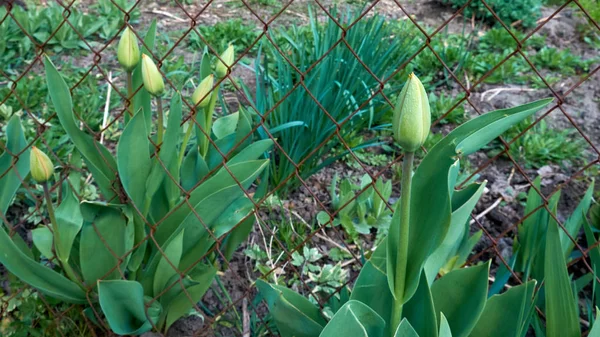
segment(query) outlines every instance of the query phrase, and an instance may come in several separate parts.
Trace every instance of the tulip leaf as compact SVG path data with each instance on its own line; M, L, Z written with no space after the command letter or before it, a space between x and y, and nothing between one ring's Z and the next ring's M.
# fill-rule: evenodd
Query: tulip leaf
M73 282L60 274L40 264L27 255L15 244L4 230L0 230L0 263L13 274L21 280L44 293L50 296L67 302L80 304L87 303L86 293Z
M585 215L583 216L584 228L585 234L588 247L592 247L596 244L597 240L592 228L589 223ZM590 259L592 264L592 268L595 272L600 271L600 246L597 246L589 250ZM600 291L594 291L595 299L595 303L600 303Z
M516 337L523 336L527 331L529 327L531 317L535 307L534 296L536 281L531 281L524 284L511 288L502 294L492 296L487 302L483 312L470 336L475 337L481 336L496 337L514 336Z
M487 299L488 283L488 278L490 262L476 266L454 270L434 282L431 288L432 295L436 312L440 312L445 315L454 337L465 337L469 335L476 324L484 308Z
M181 95L178 91L171 100L169 116L167 129L164 136L164 140L161 146L159 155L160 161L153 159L152 169L146 183L146 203L150 204L151 200L161 186L167 188L168 185L176 185L179 181L179 172L175 165L177 158L177 146L179 142L179 138L181 131L182 107ZM167 170L170 172L171 176L167 175Z
M248 239L248 237L252 230L255 220L254 216L250 216L241 222L232 229L230 234L223 240L221 244L220 249L225 259L228 261L232 258L234 253L240 245Z
M49 228L44 226L31 230L32 240L35 246L40 252L42 255L48 259L53 259L54 255L52 248L53 246L53 235Z
M185 219L189 216L195 217L188 205L197 206L202 201L211 197L220 195L228 200L226 204L219 204L220 201L215 199L214 205L212 205L220 214L228 205L232 201L243 195L242 188L247 189L269 162L266 160L253 160L230 165L227 165L228 171L224 168L220 169L215 175L205 181L192 191L187 201L185 201L181 207L177 207L176 211L172 213L158 226L155 237L160 246L174 233L177 228L181 226ZM237 182L241 182L241 188ZM232 175L237 179L233 179ZM231 192L225 193L227 190Z
M269 310L278 329L281 337L318 337L327 323L321 314L318 307L302 296L284 287L276 285L269 284L261 280L257 280L256 285L260 293L267 303Z
M440 326L439 337L452 337L452 333L448 322L446 318L442 312L440 315L441 317L440 322ZM483 335L477 335L480 336L485 336Z
M72 100L69 88L63 78L48 57L44 57L47 84L50 97L59 120L62 126L72 142L82 155L96 183L104 195L105 200L111 200L116 196L113 184L116 178L115 173L117 172L115 160L108 150L91 136L87 134L79 128L79 123L74 116Z
M180 172L181 180L181 186L187 191L189 191L209 173L209 169L206 163L195 147L191 151L190 150L183 161Z
M21 185L23 180L29 175L29 159L30 151L27 147L27 143L25 138L20 120L15 114L9 121L6 127L6 150L0 156L0 214L4 215L13 201L14 196ZM12 239L16 246L24 252L28 256L33 258L31 251L21 236L15 235ZM14 160L13 156L18 154L21 160ZM0 222L4 223L4 217L0 217ZM8 223L5 223L6 228L10 229Z
M136 114L125 127L117 145L117 160L119 177L124 189L134 205L144 216L149 206L145 204L146 196L146 182L150 173L152 162L148 150L150 146L144 118L143 114Z
M122 335L139 335L151 330L153 326L158 320L161 310L160 305L158 301L154 301L150 307L146 308L146 303L142 286L138 282L125 280L100 280L98 283L98 292L99 302L103 312L113 332Z
M166 302L166 323L165 328L167 329L178 319L187 313L203 296L211 285L217 271L212 265L208 265L198 264L182 281L186 291L178 284L172 287L167 293L170 299ZM175 275L176 281L179 281L179 275Z
M394 337L420 337L409 322L408 320L404 319L403 319L398 326L394 335Z
M544 271L545 279L545 293L546 337L552 337L567 336L572 337L581 336L577 306L577 302L574 295L567 269L565 257L563 253L558 226L555 220L552 217L549 222L546 239Z
M212 127L213 132L218 139L224 138L226 136L234 133L237 127L238 122L239 118L239 112L236 112L229 115L224 116L216 119Z
M420 283L415 294L403 307L403 312L404 316L411 324L411 325L420 337L438 337L438 327L436 315L436 311L429 285L428 279L426 275L422 275L420 279Z
M102 280L120 278L125 269L125 265L119 265L119 258L126 258L125 254L130 251L132 247L126 244L129 242L133 243L133 240L128 237L133 235L132 224L130 225L120 209L106 205L87 203L81 204L84 221L83 227L81 232L80 253L80 261L82 276L87 285L95 285L97 280L104 279Z
M362 268L353 288L350 299L364 303L372 309L387 322L384 334L386 336L391 334L390 328L391 314L391 310L393 303L393 298L389 289L386 271L386 262L387 240L384 239L374 252L369 260Z
M67 188L64 193L65 197L61 203L56 209L56 219L60 237L60 246L56 247L60 260L68 263L73 244L83 225L83 217L81 211L79 202L75 195Z
M429 256L443 241L451 224L452 204L451 204L455 178L452 167L458 157L467 155L480 148L515 124L533 114L551 102L550 98L515 107L490 112L469 121L457 127L431 149L422 161L416 171L412 179L410 225L407 256L401 257L398 245L400 233L399 216L393 217L388 238L388 254L387 265L389 286L396 298L404 302L408 301L416 291L423 266ZM452 328L454 319L446 315ZM406 259L406 263L399 263L400 258ZM436 211L431 211L431 205L435 205ZM395 282L403 277L405 282ZM400 270L400 266L406 266L406 270Z
M383 337L384 328L386 323L378 314L366 305L358 301L350 300L341 308L337 312L318 337L333 337L342 336L365 337Z
M13 115L6 126L6 150L0 156L0 213L5 214L13 200L15 193L21 185L23 179L25 179L29 173L29 154L30 150L25 150L28 146L25 138L20 120L17 115ZM15 155L19 155L21 160L13 160Z
M453 211L449 230L441 244L431 255L428 259L425 265L425 272L428 280L433 281L443 266L446 265L451 258L457 255L464 237L469 234L468 229L465 225L469 218L475 206L479 200L485 189L485 183L483 184L474 184L470 185L463 190L455 191L452 197L452 205Z
M156 297L160 296L171 277L178 274L178 268L182 253L183 237L185 231L183 229L175 239L168 244L166 248L161 251L161 258L159 262L154 276L153 291L154 296Z

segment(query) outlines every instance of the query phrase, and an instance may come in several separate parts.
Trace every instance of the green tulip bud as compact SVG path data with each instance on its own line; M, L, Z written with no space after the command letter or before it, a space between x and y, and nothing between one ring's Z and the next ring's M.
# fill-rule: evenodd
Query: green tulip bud
M411 73L405 85L400 94L394 111L392 124L394 133L394 138L406 152L413 152L423 145L429 133L431 122L430 108L428 98L423 85L414 73Z
M159 96L163 94L164 90L164 84L162 76L155 64L149 56L142 54L142 76L144 87L151 95L155 96Z
M120 64L127 72L132 72L135 67L136 67L140 60L140 52L136 37L132 30L128 26L124 31L120 39L118 46L117 57Z
M220 57L220 60L217 60L216 71L218 77L221 78L226 76L227 74L228 68L232 66L234 61L235 56L234 55L234 49L233 45L229 44L228 48L225 51Z
M196 105L200 108L206 107L209 103L212 95L211 90L214 84L214 75L211 74L202 80L198 87L195 90L192 96L192 99L195 105Z
M43 183L49 180L52 176L54 172L54 166L52 162L48 156L44 152L40 151L37 147L33 146L30 155L30 172L32 177L35 181L39 183Z

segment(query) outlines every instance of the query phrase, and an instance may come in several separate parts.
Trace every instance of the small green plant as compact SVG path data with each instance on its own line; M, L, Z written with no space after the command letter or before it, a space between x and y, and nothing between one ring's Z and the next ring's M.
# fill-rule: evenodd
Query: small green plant
M507 25L512 25L517 23L524 28L530 28L536 26L536 22L540 15L542 4L542 0L518 0L509 2L502 0L488 0L486 2L501 20ZM493 24L498 24L492 12L480 1L471 1L464 11L464 15L469 18L473 16ZM461 8L467 4L467 0L442 0L443 3L450 4L455 8Z
M244 50L250 46L259 36L259 31L256 26L247 24L247 23L240 19L233 19L225 21L219 22L212 26L207 26L203 25L199 26L198 31L204 40L213 48L217 50L226 50L228 43L233 43L242 50ZM191 32L189 42L191 47L200 49L205 47L205 43L196 32Z
M359 185L354 184L350 179L345 179L340 182L338 191L338 178L337 174L331 182L330 191L330 195L332 202L331 206L336 215L335 219L331 220L327 212L322 211L317 216L318 221L323 225L331 221L334 226L341 225L352 241L358 241L359 234L370 234L371 229L376 229L382 238L388 231L392 213L387 204L392 192L391 180L384 182L383 178L379 178L374 185L369 175L364 175L361 180Z
M584 140L578 137L576 131L572 129L564 129L560 130L549 126L542 120L518 138L511 144L509 152L511 156L527 167L539 168L550 163L562 165L566 164L571 165L575 164L586 156L584 150L586 144ZM527 119L507 131L503 136L506 141L511 141L533 123L534 119ZM493 156L503 150L503 146L496 141L488 155Z
M455 107L455 106L459 99L450 96L442 92L437 95L433 93L429 94L429 99L431 106L433 120L439 120L440 125L450 123L459 125L467 120L464 107L462 103Z

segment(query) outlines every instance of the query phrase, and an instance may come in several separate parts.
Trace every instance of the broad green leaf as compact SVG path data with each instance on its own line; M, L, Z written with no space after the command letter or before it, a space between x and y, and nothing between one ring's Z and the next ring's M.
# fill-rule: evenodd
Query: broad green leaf
M86 294L78 285L60 274L42 265L35 261L20 250L4 230L0 230L0 263L9 271L21 280L48 295L66 302L82 304L87 302Z
M209 202L213 198L215 200L211 206L218 211L218 215L234 200L243 195L243 192L236 181L241 182L242 188L247 189L268 163L266 160L254 160L231 165L228 165L228 170L223 168L210 178L205 181L192 191L187 201L184 201L182 205L158 226L155 237L159 245L162 245L175 231L178 227L183 228L182 225L185 219L191 216L190 221L194 221L199 222L188 205L193 205L195 209L203 201ZM235 181L232 177L232 173L236 177ZM205 219L203 214L197 213Z
M129 252L132 247L127 246L127 242L134 242L126 235L133 235L133 231L128 231L128 225L131 226L120 209L114 207L97 204L87 203L81 204L84 221L83 227L81 232L80 251L80 265L83 278L87 285L94 285L96 281L101 279L105 280L110 279L120 278L122 273L126 270L127 265L119 265L119 258L126 258L125 253Z
M29 150L25 150L27 145L20 121L18 116L14 115L9 121L6 127L6 150L0 156L0 213L5 215L13 199L15 194L22 182L22 180L26 178L29 173ZM18 154L22 160L18 160L13 161L13 156Z
M529 190L527 197L527 201L524 213L527 217L523 221L518 227L518 241L515 240L514 250L519 252L515 267L515 271L524 271L533 260L537 252L538 242L544 238L540 234L546 231L541 229L542 225L547 225L547 212L543 209L538 209L542 205L542 201L541 197L537 191L541 191L541 178L539 175L533 182L533 186Z
M103 312L113 332L122 335L140 335L152 329L152 324L157 322L162 309L158 301L154 301L150 307L146 309L146 302L142 287L138 282L123 280L102 280L98 282L98 292L99 302Z
M475 327L469 336L474 337L485 336L492 337L500 337L511 336L518 337L523 335L529 328L530 319L534 309L534 294L536 281L531 281L524 284L511 288L502 294L492 296L486 303L484 310Z
M394 337L420 337L418 334L411 325L408 320L404 319L403 319L399 325L394 335Z
M384 328L386 323L378 314L366 305L358 301L350 300L341 308L337 312L318 337L333 337L342 336L365 337L383 337Z
M40 252L42 255L48 259L54 258L53 247L53 235L49 228L44 226L31 230L32 238L33 242L35 246Z
M350 299L364 303L372 309L381 317L386 321L386 326L384 334L386 336L391 335L390 327L391 323L391 311L393 303L393 298L389 289L386 271L386 262L387 240L384 239L361 270L352 290Z
M148 151L150 144L143 114L135 114L127 125L119 139L117 146L117 161L119 176L121 182L127 194L137 209L145 215L149 206L145 204L146 196L146 183L152 166L152 162Z
M171 100L168 124L160 151L159 156L161 163L157 160L152 160L152 169L146 183L146 203L150 205L150 200L155 196L156 192L161 186L174 185L178 189L175 183L179 183L179 174L176 162L177 158L177 147L181 130L182 106L181 96L178 91ZM171 177L167 173L167 169L171 173ZM169 204L168 200L163 203Z
M212 129L213 132L218 139L224 138L226 136L234 133L237 127L238 122L239 118L239 111L226 116L218 118L216 121L215 119Z
M181 180L181 186L187 191L189 191L209 173L209 169L206 163L202 157L199 153L196 148L191 149L188 153L183 161L180 172Z
M463 124L455 129L433 147L421 162L413 177L411 194L410 231L408 253L407 257L400 257L397 245L400 240L399 217L393 218L388 237L388 255L387 265L389 286L396 298L400 298L404 302L408 301L416 290L423 266L430 254L443 242L451 222L452 207L451 203L454 186L451 169L457 157L465 156L477 150L515 124L533 114L551 102L551 98L507 109L499 110L482 115ZM398 262L399 258L406 258L406 270L401 270L397 267L403 265ZM447 315L450 325L453 326L453 319ZM433 204L436 211L430 211ZM403 278L405 282L396 282ZM403 283L404 287L400 289Z
M113 184L115 180L116 164L114 159L110 153L105 147L79 128L79 123L74 116L72 100L69 88L62 77L48 57L44 57L44 62L46 74L46 78L49 94L60 123L72 142L82 155L97 184L107 200L117 199L115 193Z
M231 231L223 241L220 247L220 250L225 258L228 262L232 258L234 253L241 244L247 240L255 222L255 216L250 216L237 225Z
M14 115L9 121L6 127L6 149L0 156L0 214L5 215L14 197L23 180L29 175L29 154L31 150L27 149L27 144L20 121L18 116ZM15 235L12 239L15 244L28 256L34 258L27 244L19 235ZM13 155L19 154L20 160L14 160ZM4 223L4 217L0 217L0 221ZM5 223L7 229L10 225Z
M545 274L545 295L546 335L549 337L574 337L581 336L576 298L574 296L566 265L565 257L563 253L558 226L555 220L551 220L548 225L546 240L544 272Z
M318 337L327 323L321 314L318 307L313 304L307 299L296 293L284 287L269 284L261 280L257 280L256 285L259 291L266 301L275 323L280 333L281 337Z
M160 260L154 276L153 289L154 298L160 296L171 277L178 274L178 268L182 253L183 237L185 232L184 230L170 242L168 246L161 251L161 258Z
M210 232L200 223L193 237L186 238L187 248L184 252L181 262L182 269L194 264L197 260L199 256L204 256L215 243L215 238L220 238L229 232L250 214L254 208L254 204L245 196L235 200L213 221L207 222ZM196 209L199 214L203 214L202 218L207 220L212 219L211 211L201 206ZM250 218L253 224L254 219Z
M490 262L476 266L455 270L442 277L433 283L431 290L436 312L440 312L445 315L451 328L453 337L465 337L469 335L476 324L484 308L487 298L489 269Z
M586 193L570 217L565 221L564 226L567 231L571 237L576 239L579 232L583 223L583 219L588 212L590 207L594 190L594 184L593 180L586 192ZM573 241L567 236L565 232L561 230L560 233L561 245L566 258L569 256L574 247Z
M413 328L420 337L438 337L438 327L435 308L427 276L425 274L420 277L420 283L413 297L403 305L403 312L404 318L408 320Z
M83 217L81 211L79 202L75 195L68 189L66 189L64 194L65 196L61 204L57 207L55 212L58 229L60 236L60 246L56 247L57 253L62 261L68 262L73 244L83 225Z
M166 321L165 329L167 329L178 319L187 314L194 305L199 302L210 286L218 270L210 265L199 264L181 281L185 287L185 292L178 283L166 293L165 297L169 297L169 301L165 301ZM175 275L176 279L179 280L179 275Z
M469 219L470 215L485 189L485 183L481 184L473 184L464 189L459 191L455 191L452 197L453 209L450 226L447 234L440 246L434 251L428 259L425 265L425 272L428 279L432 283L435 279L441 268L446 265L451 258L457 255L464 237L469 234L468 227L464 225Z
M452 333L448 322L446 318L442 312L441 316L440 325L439 337L452 337Z

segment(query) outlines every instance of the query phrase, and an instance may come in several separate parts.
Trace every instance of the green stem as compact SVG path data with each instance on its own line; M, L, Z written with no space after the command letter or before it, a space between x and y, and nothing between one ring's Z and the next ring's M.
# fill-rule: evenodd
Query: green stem
M402 264L397 270L406 270L409 237L411 192L413 163L414 159L414 152L406 152L404 156L402 170L400 209L400 222L399 251L399 257L398 262ZM392 337L401 321L404 298L402 297L394 300L392 315L392 328ZM397 280L400 284L397 286L401 289L405 289L405 278L404 275Z
M203 145L201 153L204 158L208 152L209 147L210 143L210 138L212 127L212 121L218 95L220 89L220 85L217 85L214 89L213 93L211 96L208 108L205 112L205 121L204 125L205 127L205 131L208 136L202 135L203 141Z
M66 258L62 256L61 252L59 250L61 246L60 231L56 219L53 205L47 182L45 182L40 185L42 185L48 213L52 226L52 230L54 242L55 253L62 268L70 279L76 283L81 289L86 290L81 284L74 271L71 267L68 261L68 255Z
M181 167L186 148L190 138L191 138L191 134L193 129L194 129L194 125L193 120L196 114L196 112L195 107L192 112L192 116L190 118L188 122L188 127L184 136L178 159L179 167Z
M163 110L162 99L159 97L157 97L157 101L158 127L157 144L160 146L162 143L164 131L164 119Z
M126 119L131 118L133 115L133 87L132 72L127 72L126 83L127 81L127 97L129 102L128 107L128 115L126 115Z

